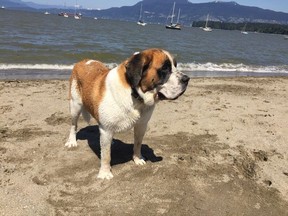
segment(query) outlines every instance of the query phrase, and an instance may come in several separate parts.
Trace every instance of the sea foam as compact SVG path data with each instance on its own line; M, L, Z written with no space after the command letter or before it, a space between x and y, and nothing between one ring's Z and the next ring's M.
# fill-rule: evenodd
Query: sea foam
M178 69L181 71L187 71L191 72L198 71L209 71L230 72L228 71L235 72L239 72L272 73L288 73L288 65L279 65L275 66L271 65L269 66L247 65L243 64L221 63L217 64L217 63L206 62L208 63L178 63ZM59 64L0 64L0 70L35 70L72 70L74 65L73 64L69 65ZM117 66L117 63L106 63L107 68L112 68Z

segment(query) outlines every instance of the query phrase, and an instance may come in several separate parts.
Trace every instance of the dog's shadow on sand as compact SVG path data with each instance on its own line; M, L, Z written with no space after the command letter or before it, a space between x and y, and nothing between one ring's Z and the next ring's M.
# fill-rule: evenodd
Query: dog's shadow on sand
M111 149L111 166L115 165L125 163L131 160L132 160L133 150L133 144L130 144L124 143L120 140L116 139L113 139ZM79 131L77 134L76 138L80 140L87 140L89 146L98 157L99 158L101 157L100 150L100 138L99 127L97 126L87 126ZM155 155L153 149L152 149L146 144L142 144L142 154L146 161L157 162L162 161L163 158Z

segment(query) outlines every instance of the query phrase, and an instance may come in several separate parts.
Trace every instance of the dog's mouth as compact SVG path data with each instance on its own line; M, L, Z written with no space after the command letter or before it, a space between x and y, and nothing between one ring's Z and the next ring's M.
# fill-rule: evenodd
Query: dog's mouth
M163 93L159 92L158 93L158 99L161 100L169 100L167 98Z
M167 98L163 93L159 92L158 92L157 96L158 94L158 99L161 100L175 100L179 98L185 91L187 89L184 89L180 94L173 98Z

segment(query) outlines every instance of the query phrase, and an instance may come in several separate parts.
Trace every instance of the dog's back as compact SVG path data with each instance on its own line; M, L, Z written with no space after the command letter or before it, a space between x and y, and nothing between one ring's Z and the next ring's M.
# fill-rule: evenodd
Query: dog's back
M105 89L105 80L109 70L104 64L98 61L92 60L87 60L87 59L77 63L74 67L70 79L70 84L69 99L77 99L77 95L83 104L86 110L97 120L98 118L98 110L99 104L104 95Z

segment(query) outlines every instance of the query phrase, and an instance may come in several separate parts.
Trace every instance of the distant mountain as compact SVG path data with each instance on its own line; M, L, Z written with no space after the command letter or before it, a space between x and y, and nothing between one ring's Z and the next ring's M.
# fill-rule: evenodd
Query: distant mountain
M64 5L48 5L38 4L31 2L24 2L20 0L1 0L0 3L1 6L6 6L4 7L8 9L12 9L31 10L45 9L60 8L64 8ZM69 9L74 9L71 7L66 7Z
M25 3L20 0L1 0L0 4L1 6L5 6L5 8L21 9L27 9L25 10L31 9L31 10L34 8L31 8L25 4Z
M217 1L204 3L192 3L187 0L144 0L132 6L125 6L118 8L114 7L109 9L101 10L87 10L81 9L81 13L85 16L98 17L98 18L113 19L131 21L136 21L139 16L139 12L141 4L143 5L144 17L145 22L154 23L166 23L168 15L171 14L173 3L176 2L176 12L180 7L181 11L180 22L185 25L190 25L194 21L205 20L208 13L211 21L215 21L236 23L243 22L273 23L288 24L288 13L281 12L277 12L270 10L266 10L256 7L252 7L240 5L234 1L230 2ZM18 8L30 10L39 10L43 9L54 8L54 13L58 7L59 11L63 9L63 5L55 6L42 5L31 3L23 2L20 0L1 0L1 4L8 8L12 8L16 9ZM66 10L72 10L72 8L66 8Z
M46 5L38 4L31 2L25 2L26 6L31 7L29 8L39 9L43 9L56 8L60 8L65 6L55 5Z
M146 22L159 23L166 23L167 18L171 11L174 2L176 2L176 12L181 8L181 15L180 20L182 24L190 25L194 21L205 20L208 13L211 20L225 22L232 22L236 23L241 22L258 22L288 24L288 13L278 12L270 10L266 10L256 7L243 6L235 2L227 2L217 1L205 3L192 3L187 0L144 0L132 6L126 6L118 8L113 8L97 11L90 11L86 15L101 17L111 19L117 19L134 21L138 19L140 6L142 3L144 14L144 18Z

